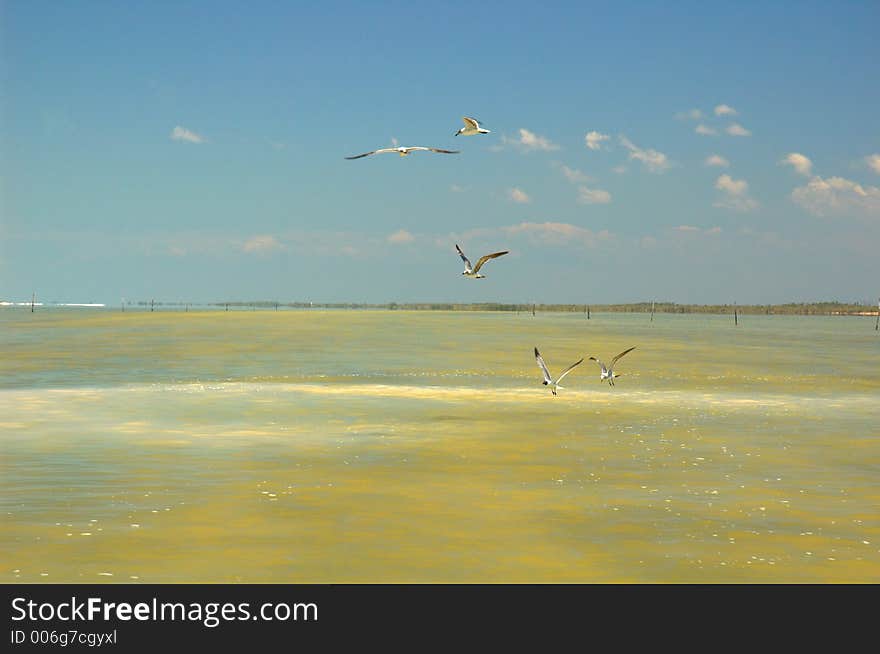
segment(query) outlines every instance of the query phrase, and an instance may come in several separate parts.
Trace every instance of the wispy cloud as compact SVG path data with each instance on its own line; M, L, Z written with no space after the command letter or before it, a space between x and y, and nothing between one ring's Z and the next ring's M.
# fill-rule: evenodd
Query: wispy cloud
M704 164L711 167L729 167L729 161L725 158L717 154L713 154L705 159Z
M626 166L620 165L613 168L612 167L612 171L616 174L623 174L627 172L627 170Z
M508 189L507 193L509 198L513 201L519 204L525 204L530 203L531 199L527 193L518 187Z
M811 176L812 161L804 155L799 153L793 152L785 156L779 163L782 165L789 165L793 167L797 173L806 176Z
M681 233L711 235L719 234L722 232L722 228L718 226L707 228L701 228L696 226L686 225L680 225L673 228L674 231Z
M256 235L248 239L242 244L241 248L245 253L256 254L266 254L285 249L283 244L274 236L270 235Z
M872 169L875 173L880 174L880 154L872 154L865 157L865 161L871 170Z
M694 130L697 134L705 136L714 135L718 133L716 129L708 126L702 123L698 124Z
M607 204L611 202L611 194L607 191L600 189L591 189L585 186L578 186L578 202L581 204Z
M201 144L205 142L205 138L195 132L180 126L175 126L171 132L170 137L173 140L197 144Z
M703 118L703 113L699 108L695 108L687 111L679 112L675 114L675 118L679 120L699 120Z
M523 223L502 228L504 232L511 236L525 235L534 241L542 244L559 245L568 245L575 244L590 248L596 247L613 236L606 230L597 232L567 223L551 222L536 223L532 222L521 222Z
M629 160L638 160L646 167L649 172L656 173L662 173L671 166L666 155L654 149L643 149L638 147L627 138L621 135L620 138L621 143L630 151L629 156Z
M392 244L404 244L413 242L415 239L414 235L405 229L401 229L389 235L386 240Z
M456 193L462 193L468 190L464 187L457 184L452 184L450 187L450 191Z
M732 116L737 115L738 112L732 107L726 104L719 104L714 108L714 112L716 116Z
M733 123L727 127L725 131L729 134L733 136L739 136L743 137L752 135L751 132L738 123Z
M524 128L518 129L518 137L511 138L505 135L502 136L502 142L506 144L511 144L524 151L552 151L559 150L561 147L544 137L536 134Z
M587 148L594 151L602 149L602 143L610 139L609 135L600 133L596 131L590 131L585 136L585 144Z
M722 197L712 205L714 206L741 212L747 212L757 208L758 204L755 200L750 197L748 193L748 183L744 180L735 180L729 175L723 174L716 179L715 188L722 192Z
M853 181L839 177L823 178L815 176L804 186L794 189L791 195L793 201L811 213L818 216L854 215L861 217L880 218L880 188L873 186L864 187Z
M585 183L593 181L588 175L577 169L573 169L563 164L559 164L559 168L568 181L572 183Z

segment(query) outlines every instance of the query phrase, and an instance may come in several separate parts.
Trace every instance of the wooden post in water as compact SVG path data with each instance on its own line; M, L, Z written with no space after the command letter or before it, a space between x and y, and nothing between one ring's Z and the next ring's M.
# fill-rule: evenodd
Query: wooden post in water
M587 318L589 321L590 317L590 307L588 304L587 311Z
M535 306L536 306L533 302L532 311L532 315L534 318L535 314Z
M151 308L151 312L155 311L154 310L154 299L151 299L151 303L150 304Z
M225 305L225 311L229 312L228 311L229 304L227 302Z
M878 299L878 313L877 320L875 326L875 331L880 331L880 299Z
M735 302L734 304L734 310L735 326L739 325L738 324L738 320L737 307Z
M32 295L31 311L32 313L34 312L35 302L35 292L33 292Z
M654 317L654 313L655 303L652 299L650 323L651 322L653 322Z

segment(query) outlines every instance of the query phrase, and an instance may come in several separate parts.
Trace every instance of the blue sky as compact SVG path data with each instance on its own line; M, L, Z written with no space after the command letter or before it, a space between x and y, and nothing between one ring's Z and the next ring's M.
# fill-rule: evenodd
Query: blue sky
M119 303L120 299L198 302L247 299L377 302L393 301L624 302L655 299L683 302L874 301L880 292L880 39L880 4L874 2L550 3L38 2L2 4L2 123L0 127L0 300L28 299L32 291L46 301ZM471 257L506 248L511 254L486 265L484 281L463 280L455 242ZM461 154L376 155L351 162L342 158L395 143L461 149ZM453 138L463 115L478 116L492 134Z

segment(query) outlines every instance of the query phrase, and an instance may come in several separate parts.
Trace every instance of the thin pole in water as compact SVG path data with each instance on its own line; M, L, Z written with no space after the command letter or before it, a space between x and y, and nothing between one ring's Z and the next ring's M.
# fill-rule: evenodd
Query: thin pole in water
M229 304L227 302L225 305L225 311L229 312L228 311Z
M535 314L535 304L533 304L532 309L532 315L534 318Z
M652 300L651 310L651 314L650 321L653 322L654 317L654 313L655 305L654 301Z
M587 318L589 321L590 317L590 307L588 304L587 311Z
M32 313L34 312L35 302L35 292L33 292L32 295L31 311Z
M735 302L734 305L734 310L735 326L738 325L738 319L737 306Z
M878 312L877 321L875 325L875 331L880 331L880 299L878 299Z
M154 299L151 299L151 305L150 303L151 308L151 312L155 311L154 310Z

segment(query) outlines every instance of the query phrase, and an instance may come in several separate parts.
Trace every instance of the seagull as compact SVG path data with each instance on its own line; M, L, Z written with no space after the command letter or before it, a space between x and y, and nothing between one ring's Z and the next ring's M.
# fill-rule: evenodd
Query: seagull
M544 378L543 385L549 385L552 393L555 397L557 394L557 389L564 388L558 384L570 371L578 365L583 362L583 358L570 366L564 371L559 376L556 380L553 379L541 355L535 346L534 351L537 364L542 371Z
M470 117L462 117L465 127L459 129L453 136L463 135L468 136L478 134L487 134L491 131L481 127L478 120Z
M401 147L385 148L379 149L355 156L345 157L345 159L353 160L375 154L384 153L397 153L402 157L406 156L414 151L426 151L451 154L459 153L459 151L446 150L432 147L414 146L410 146L406 147L402 146Z
M610 386L614 386L614 379L621 376L613 372L613 366L619 359L635 348L635 346L633 346L615 356L612 360L610 366L606 367L598 358L591 356L590 359L596 361L601 367L600 382L608 380Z
M488 260L508 254L510 251L502 251L482 256L478 261L475 268L464 254L457 243L456 245L456 249L465 264L465 269L462 273L465 277L476 279L484 278L486 276L478 273L480 269Z

